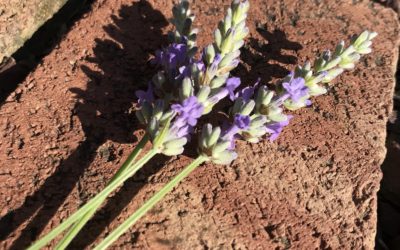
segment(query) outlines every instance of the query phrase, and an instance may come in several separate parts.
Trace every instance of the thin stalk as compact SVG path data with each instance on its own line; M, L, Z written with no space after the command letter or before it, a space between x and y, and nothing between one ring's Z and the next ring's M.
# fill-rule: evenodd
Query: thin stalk
M175 187L197 167L201 164L207 160L207 157L200 156L197 158L181 172L168 183L137 210L127 219L118 227L107 236L99 245L94 248L94 250L101 250L105 249L109 246L116 240L141 218L144 215L168 193Z
M101 201L89 211L79 220L72 226L64 237L60 241L54 249L60 250L64 250L90 219L96 212L98 208L104 201ZM146 133L126 160L116 173L111 179L107 185L108 185L121 175L123 175L127 171L129 171L134 162L144 147L149 140L149 135Z
M38 250L46 245L53 239L81 218L88 212L98 205L102 201L108 197L111 193L128 179L140 168L159 152L157 149L152 149L139 160L127 171L122 175L119 176L99 193L88 202L69 217L63 222L55 228L52 231L29 247L28 250Z

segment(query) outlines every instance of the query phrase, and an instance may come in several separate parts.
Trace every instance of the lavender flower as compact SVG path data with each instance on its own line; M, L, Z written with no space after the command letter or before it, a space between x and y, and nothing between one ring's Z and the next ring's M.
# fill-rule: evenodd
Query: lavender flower
M202 129L201 135L199 139L199 153L204 156L208 158L213 162L217 164L230 164L233 160L237 158L237 153L232 149L230 140L225 140L221 135L221 129L218 127L213 128L211 124L205 124Z
M296 103L298 102L305 97L308 97L308 89L305 85L305 81L304 79L300 77L294 78L292 72L292 76L290 80L291 81L283 82L282 85L291 100Z
M236 96L234 92L237 87L241 84L241 82L240 78L234 77L230 78L229 77L227 81L226 82L226 89L227 89L229 93L229 97L231 101L234 101L236 98Z
M162 66L166 72L167 71L175 70L186 63L188 61L187 52L187 45L185 44L177 44L173 43L163 50L158 51L156 52L156 56L153 61L155 63Z
M202 85L205 85L210 82L215 77L218 72L219 67L218 67L222 59L222 58L221 54L217 54L214 58L211 64L206 70ZM207 59L202 59L205 60Z
M181 0L178 4L174 6L172 10L173 14L173 19L172 17L171 22L176 28L175 32L170 32L169 35L171 42L179 43L183 43L187 44L189 49L195 52L196 48L197 29L192 29L192 24L195 18L191 11L189 7L189 0Z
M234 140L237 134L239 134L241 131L246 130L249 128L250 122L250 118L248 115L236 114L234 117L234 121L232 125L226 130L222 138L222 139L226 141L230 141L231 143L230 149L234 149Z
M326 51L319 57L315 60L313 68L310 62L306 62L304 66L297 66L295 70L295 77L301 77L305 79L305 84L309 89L309 94L312 96L317 96L326 93L326 88L319 83L328 83L346 70L354 68L356 62L360 59L361 55L370 53L371 51L372 40L377 36L377 32L363 31L360 35L353 38L349 46L345 49L345 44L343 40L337 45L333 53Z
M139 90L135 92L136 97L138 98L138 102L139 106L143 105L144 102L153 103L154 99L153 88L151 82L148 86L148 87L147 91L145 91Z
M236 114L234 118L234 125L238 127L241 130L245 130L249 128L250 122L250 117L248 115Z
M266 125L266 131L271 134L269 138L271 142L277 139L277 138L280 134L282 131L284 127L288 125L290 120L293 116L288 115L288 119L285 121L277 122L273 122Z
M227 96L228 96L229 92L230 91L226 88L220 88L216 93L209 98L206 102L209 106L213 106L214 105ZM211 109L209 110L210 112L211 110ZM207 112L208 113L208 109Z
M253 96L261 80L259 77L256 82L253 86L249 86L244 88L235 95L236 99L238 97L241 97L246 101L250 100Z
M204 108L202 104L198 102L197 98L194 96L192 96L184 100L182 104L175 104L171 106L171 109L178 113L178 116L175 124L178 126L187 124L191 126L195 126L197 122L197 119L202 115Z

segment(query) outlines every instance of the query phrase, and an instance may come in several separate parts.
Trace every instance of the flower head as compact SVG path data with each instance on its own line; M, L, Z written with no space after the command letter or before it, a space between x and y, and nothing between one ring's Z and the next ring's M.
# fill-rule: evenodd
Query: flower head
M210 70L208 71L212 73L210 74L214 76L217 72L218 70L218 66L221 61L224 58L220 55L222 54L217 54L214 58L214 59L208 70Z
M200 71L205 72L206 68L206 67L203 61L201 60L198 61L192 64L196 65L197 69Z
M249 86L244 88L237 93L236 94L236 98L239 97L241 97L246 101L250 100L253 96L259 84L261 79L259 77L256 82L253 86Z
M197 119L200 118L204 110L204 106L199 102L195 96L191 96L183 101L182 104L175 104L171 106L172 110L178 113L178 115L173 124L172 129L179 137L185 136L190 133L192 127L197 124Z
M149 84L148 87L147 91L139 90L135 92L135 94L138 99L138 103L140 106L145 102L152 103L154 101L154 97L152 84Z
M197 121L198 118L201 117L202 113L203 113L204 107L201 103L200 104L195 96L192 96L184 100L182 104L175 104L171 106L172 110L173 110L179 114L178 119L184 119L189 125L194 126L196 125Z
M271 142L277 139L278 135L279 136L282 131L284 127L288 125L290 120L293 116L289 115L287 116L287 120L278 122L274 122L267 124L266 123L266 128L267 132L271 134L269 139L270 139Z
M232 78L228 78L226 82L226 89L227 89L229 93L229 97L231 101L234 101L236 99L235 94L234 92L237 87L241 84L241 82L240 78L236 77L230 77Z
M230 145L229 149L234 149L235 145L235 138L237 138L240 132L248 129L251 121L249 115L235 114L233 124L225 131L223 136L222 139L226 141L230 141Z
M303 78L299 77L295 78L292 76L290 80L286 82L285 81L282 85L289 97L293 102L297 102L301 99L308 96L309 92L309 89L305 85L305 81Z
M249 128L250 122L250 117L248 115L236 114L234 118L234 125L235 125L241 130L247 130Z
M156 56L154 60L154 63L158 64L164 67L165 70L173 70L180 66L185 64L186 61L187 63L187 45L185 44L178 44L174 43L169 46L165 49L160 51L157 51Z

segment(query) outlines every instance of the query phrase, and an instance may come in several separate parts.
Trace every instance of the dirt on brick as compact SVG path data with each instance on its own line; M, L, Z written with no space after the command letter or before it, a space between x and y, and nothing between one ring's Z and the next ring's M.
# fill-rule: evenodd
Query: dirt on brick
M380 166L385 156L386 122L391 111L399 29L397 18L393 10L368 1L294 1L252 0L248 22L251 32L241 56L243 63L233 73L248 85L260 77L263 83L272 84L295 67L326 49L332 49L340 39L348 41L351 36L365 29L377 31L380 35L374 40L373 53L363 58L353 71L345 73L334 81L327 95L314 98L312 106L294 113L295 117L276 142L271 143L266 140L258 144L238 143L239 158L230 166L205 164L195 171L161 202L113 245L115 249L354 249L373 249L377 217L377 193L381 176ZM155 51L167 44L166 33L172 28L167 21L171 16L172 1L96 0L92 5L92 9L76 22L62 40L0 107L0 249L22 249L50 230L102 189L144 133L134 116L135 90L143 88L156 70L149 62ZM171 158L160 156L153 159L118 191L109 200L72 243L71 249L90 249L126 218L146 199L180 171L193 157L192 149L183 155ZM212 32L231 1L195 1L196 26L200 28L199 45L204 46L212 41Z

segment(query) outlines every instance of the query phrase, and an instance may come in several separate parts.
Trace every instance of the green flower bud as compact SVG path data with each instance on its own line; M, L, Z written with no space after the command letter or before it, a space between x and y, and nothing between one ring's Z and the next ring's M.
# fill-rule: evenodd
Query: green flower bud
M159 124L158 120L154 117L152 117L149 123L147 128L147 132L150 134L151 138L154 138L159 129Z
M353 53L351 54L347 57L349 61L354 62L360 61L358 60L361 58L360 54L356 53Z
M205 49L205 57L207 65L209 65L214 61L215 55L215 50L213 45L208 45Z
M229 74L225 74L225 75L213 78L213 80L211 80L210 85L211 89L215 89L220 87L224 84L225 84L226 81Z
M293 102L293 101L289 99L284 102L284 106L289 110L294 111L301 108L306 107L307 105L306 101L310 98L310 95L306 95L296 102Z
M249 10L250 4L249 6L249 1L247 1L240 3L240 2L236 5L231 5L233 6L232 9L234 13L233 16L233 25L236 25L245 19L246 19L248 10Z
M210 124L205 124L202 129L201 134L201 136L199 140L199 145L201 149L207 149L209 147L208 144L208 139L210 136L212 132L212 125Z
M163 115L164 105L164 101L162 100L157 100L153 109L153 112L152 116L156 118L157 119L161 119L162 115Z
M341 62L342 58L340 57L335 57L335 58L326 63L322 70L323 71L331 69L335 67Z
M224 165L228 165L234 160L237 158L237 154L233 151L229 151L227 150L215 155L214 154L212 159L211 159L213 163L218 164Z
M249 138L245 138L246 140L247 141L251 143L258 143L260 140L260 138L255 136L254 137L252 136L247 137ZM260 137L263 136L262 134Z
M375 38L378 34L377 32L370 32L368 38L368 40L371 40Z
M369 33L367 30L363 32L362 32L354 42L353 44L356 48L357 47L362 43L368 39Z
M344 57L346 57L352 53L356 51L353 45L350 45L349 47L344 50L340 56L343 58Z
M224 19L223 26L223 31L225 32L229 30L232 26L232 13L231 9L228 9Z
M239 51L240 48L244 45L244 41L242 40L241 40L234 42L232 51L233 50L234 51Z
M249 28L247 27L243 27L245 28L238 30L240 29L237 29L234 35L234 40L236 41L243 40L249 33Z
M345 60L341 60L343 61L338 65L343 69L345 69L349 70L354 68L355 66L355 65L352 61L347 58ZM328 77L330 76L326 77L330 79L330 81L335 78L330 78Z
M372 41L368 40L364 42L357 47L356 46L356 50L369 48L372 44Z
M236 99L234 103L230 113L233 114L240 113L241 109L244 104L244 102L243 98L240 97Z
M193 21L191 18L187 18L184 22L182 29L182 34L190 34L191 32L191 28Z
M311 69L311 65L310 61L306 61L304 67L303 65L303 70L308 71L312 70Z
M215 104L213 104L207 103L204 108L203 115L209 114L212 110Z
M253 110L255 106L255 102L254 100L250 100L246 103L245 103L241 109L240 113L243 115L250 115L250 114Z
M166 112L165 112L160 119L160 123L165 123L168 119L172 118L175 114L175 112L171 110L170 110Z
M372 49L370 48L365 48L361 49L358 49L357 52L361 54L368 54L372 52Z
M256 102L256 109L257 113L266 114L268 111L268 106L271 102L272 99L274 95L274 93L273 91L269 91L266 87L260 87L257 93Z
M193 84L190 78L189 77L185 77L182 82L182 88L180 88L180 99L183 100L184 100L193 95L194 88L193 90Z
M269 120L273 121L278 122L286 121L288 119L286 115L284 114L283 113L283 109L278 107L279 106L271 105L268 108L268 112L269 113L265 114Z
M213 155L217 155L226 150L230 146L231 142L229 141L222 141L218 143L214 146L214 147L212 151Z
M230 141L222 140L220 139L221 134L221 130L219 127L213 128L211 124L207 124L203 127L199 141L199 153L204 156L208 158L212 161L217 164L228 164L232 162L236 157L236 153L228 149L232 143Z
M147 122L145 123L148 123L152 115L152 107L148 102L144 102L142 105L141 112L145 121Z
M323 83L327 83L331 81L343 72L345 70L342 68L336 68L331 70L329 70L327 75L326 75L322 81Z
M304 71L304 77L302 77L306 80L311 78L313 74L313 71L309 70L311 71Z
M246 21L244 20L242 21L236 25L235 24L236 33L234 39L237 41L243 39L241 38L240 37L240 33L245 32L246 26Z
M314 67L316 72L319 72L323 70L321 69L325 66L326 62L322 57L319 57L315 62Z
M158 72L158 73L154 75L152 81L154 84L156 88L161 89L163 84L165 83L165 76L163 72Z
M175 139L167 141L163 143L163 147L166 149L175 148L181 148L187 143L187 139L186 137L182 137L182 138Z
M340 56L342 54L345 44L345 43L342 39L336 47L334 52L334 56Z
M215 45L216 45L215 47L219 49L221 47L222 39L222 35L220 30L218 29L217 28L214 32L214 37Z
M184 149L185 148L182 147L178 148L167 148L162 151L163 154L167 156L172 156L179 155L183 153Z
M137 110L135 113L135 114L137 118L141 124L146 125L146 120L145 120L141 111L142 110Z
M202 86L198 92L197 94L197 98L199 102L204 103L207 99L211 91L211 88L208 86Z
M261 137L267 133L266 129L263 129L260 127L256 128L253 128L248 131L245 132L249 135L250 135L251 138L257 138L257 143L258 141ZM246 139L247 141L247 138Z
M217 127L213 129L211 133L207 138L207 142L206 143L207 147L211 147L213 145L217 142L219 138L221 133L221 129L218 127Z
M265 105L269 105L274 95L274 92L270 91L267 91L267 93L263 100L262 99L262 104Z
M326 88L317 84L309 85L306 84L309 89L309 94L312 96L317 96L322 95L326 93L327 93L327 92Z
M221 44L221 55L224 55L228 53L232 50L233 44L233 37L235 32L234 29L229 29L226 35Z
M305 85L308 87L313 86L311 85L315 85L321 82L326 76L325 72L321 73L317 74L319 75L313 76L311 77L306 79Z
M222 68L228 65L235 59L240 56L240 51L236 50L238 51L234 51L225 55L224 56L218 66L220 68Z

